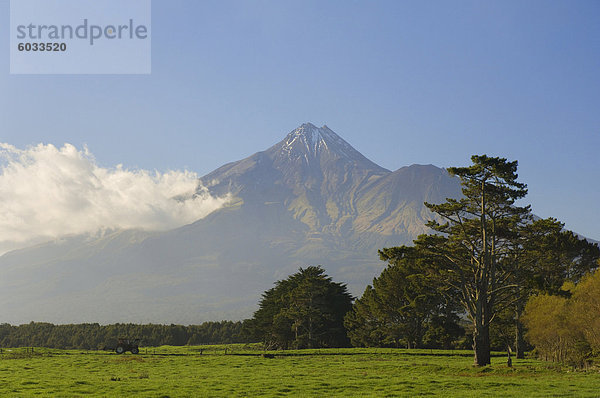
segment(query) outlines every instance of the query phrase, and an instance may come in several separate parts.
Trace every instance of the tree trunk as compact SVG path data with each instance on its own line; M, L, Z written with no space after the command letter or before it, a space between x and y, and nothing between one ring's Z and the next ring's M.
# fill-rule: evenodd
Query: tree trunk
M485 366L490 364L490 343L488 319L490 315L489 311L488 296L488 287L491 269L489 248L488 250L486 215L486 199L485 180L481 181L481 200L480 207L481 241L482 247L479 269L476 275L476 283L479 289L478 295L476 299L476 310L473 335L474 362L476 366Z
M476 325L473 336L474 364L477 366L485 366L491 364L490 355L490 347L489 326Z
M515 318L515 354L517 359L525 359L524 353L525 349L524 351L525 344L523 336L523 325L520 319L520 312L517 308Z

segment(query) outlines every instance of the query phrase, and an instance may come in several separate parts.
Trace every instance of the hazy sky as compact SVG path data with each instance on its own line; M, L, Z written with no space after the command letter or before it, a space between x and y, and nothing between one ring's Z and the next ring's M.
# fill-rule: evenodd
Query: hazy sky
M0 67L0 141L21 149L44 142L60 148L68 142L82 152L85 144L97 162L91 167L160 170L189 170L202 175L227 162L234 161L271 146L304 121L329 126L370 159L391 170L415 163L448 166L469 165L471 154L487 154L519 160L521 181L528 184L530 193L526 200L538 216L555 216L573 230L600 240L600 1L293 1L153 0L152 75L146 76L9 76L9 0L0 0Z

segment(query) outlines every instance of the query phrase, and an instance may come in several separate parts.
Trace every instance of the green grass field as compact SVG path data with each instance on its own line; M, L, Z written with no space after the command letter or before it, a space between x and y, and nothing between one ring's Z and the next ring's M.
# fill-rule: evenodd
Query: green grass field
M224 346L142 348L140 355L124 354L120 356L110 352L94 351L83 352L36 348L32 354L23 349L3 350L0 362L0 396L50 396L54 397L90 395L116 397L204 397L257 396L358 397L362 396L391 397L435 396L478 397L600 397L600 375L599 371L575 372L547 363L534 360L513 360L514 368L507 368L505 357L494 357L490 367L478 368L472 366L472 358L468 351L364 349L311 350L274 352L275 358L264 358L252 346L230 345L226 356Z

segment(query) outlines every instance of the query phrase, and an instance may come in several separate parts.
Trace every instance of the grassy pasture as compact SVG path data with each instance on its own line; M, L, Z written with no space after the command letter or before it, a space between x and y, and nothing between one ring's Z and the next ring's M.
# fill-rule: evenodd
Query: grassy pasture
M140 355L124 354L119 356L108 352L35 349L33 355L24 349L4 349L0 361L0 397L39 396L61 397L90 395L116 397L126 396L155 397L305 396L310 397L358 397L362 396L393 397L433 396L480 397L600 397L600 375L597 371L575 372L547 363L534 360L513 360L514 368L506 368L504 356L493 357L491 367L473 368L471 353L466 351L376 349L346 349L273 352L275 358L265 358L251 346L224 346L142 348Z

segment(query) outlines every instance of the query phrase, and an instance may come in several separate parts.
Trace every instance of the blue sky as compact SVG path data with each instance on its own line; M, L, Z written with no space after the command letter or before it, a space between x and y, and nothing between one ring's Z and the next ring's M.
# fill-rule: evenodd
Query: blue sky
M203 175L227 162L237 160L271 146L304 121L329 126L370 159L391 170L415 163L443 166L468 165L471 154L485 154L519 160L521 181L528 184L530 193L526 200L540 217L555 216L571 229L600 240L600 1L237 1L153 0L152 5L152 74L148 76L9 76L9 0L0 0L0 67L0 141L22 148L39 143L87 145L100 165L155 170L188 169Z

